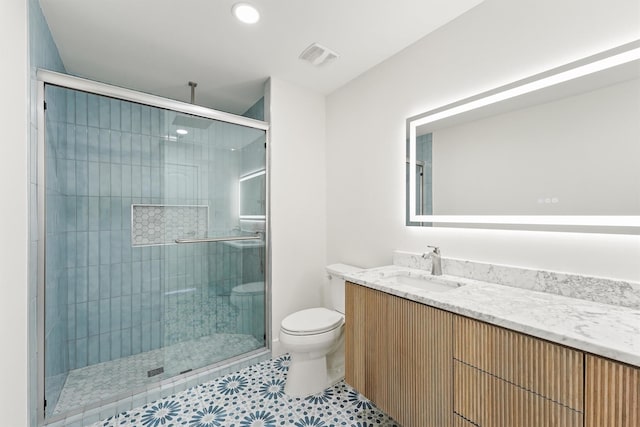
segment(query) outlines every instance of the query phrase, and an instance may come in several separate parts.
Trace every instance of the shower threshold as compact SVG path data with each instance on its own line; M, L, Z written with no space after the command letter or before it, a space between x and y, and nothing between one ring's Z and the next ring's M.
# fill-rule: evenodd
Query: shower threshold
M193 369L198 369L262 347L265 345L252 335L220 333L178 343L162 348L69 371L52 416L83 407L126 392L144 387L150 384ZM147 372L162 369L162 373L149 377Z

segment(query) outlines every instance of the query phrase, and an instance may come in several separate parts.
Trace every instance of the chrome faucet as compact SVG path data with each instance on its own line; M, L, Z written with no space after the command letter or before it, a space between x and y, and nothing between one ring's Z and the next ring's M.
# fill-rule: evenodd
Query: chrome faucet
M424 253L422 256L425 259L430 256L432 264L431 274L434 276L438 276L442 275L442 268L441 259L440 248L435 246L426 246L433 251Z

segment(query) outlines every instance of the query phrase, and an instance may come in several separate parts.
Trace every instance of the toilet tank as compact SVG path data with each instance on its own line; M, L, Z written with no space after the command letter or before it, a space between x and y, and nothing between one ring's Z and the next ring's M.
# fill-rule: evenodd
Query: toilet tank
M334 264L327 266L328 280L327 286L328 288L327 296L328 300L328 307L344 314L345 310L345 280L344 275L362 270L361 268L350 265L342 264Z

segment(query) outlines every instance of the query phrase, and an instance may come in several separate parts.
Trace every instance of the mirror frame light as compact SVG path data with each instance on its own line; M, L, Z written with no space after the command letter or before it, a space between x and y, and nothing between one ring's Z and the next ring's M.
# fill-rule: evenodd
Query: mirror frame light
M266 174L266 169L262 169L257 171L241 176L238 182L238 214L240 220L265 220L266 216L264 215L242 215L242 192L240 184L244 181L251 179L257 178Z
M527 94L565 82L634 61L640 59L640 39L565 65L462 100L407 119L407 125L409 136L409 177L414 177L416 173L416 140L418 127L486 106ZM416 223L494 224L551 226L595 226L618 227L640 227L640 216L618 215L620 216L574 215L416 215L416 179L409 179L409 222Z

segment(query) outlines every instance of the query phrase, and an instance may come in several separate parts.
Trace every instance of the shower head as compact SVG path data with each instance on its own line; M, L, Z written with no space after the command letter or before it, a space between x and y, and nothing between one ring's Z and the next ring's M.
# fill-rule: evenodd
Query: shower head
M187 127L201 129L206 129L212 125L213 120L208 119L195 116L188 115L184 115L180 114L175 117L172 123L176 126L181 127Z

